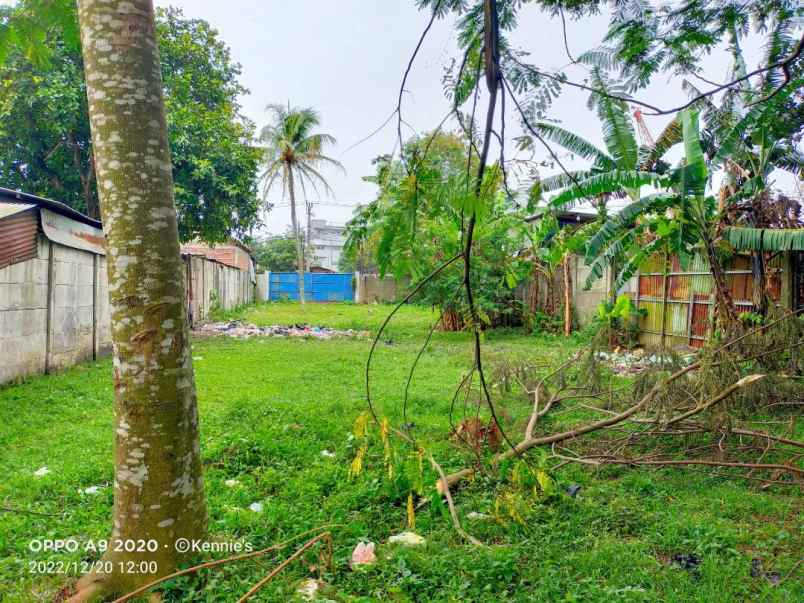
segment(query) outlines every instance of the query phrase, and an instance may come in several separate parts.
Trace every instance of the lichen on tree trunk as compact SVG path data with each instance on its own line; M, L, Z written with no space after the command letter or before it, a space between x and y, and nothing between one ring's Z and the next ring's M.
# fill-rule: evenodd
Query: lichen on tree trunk
M128 591L175 570L182 559L174 544L178 538L201 539L206 534L206 510L200 458L198 416L185 303L184 267L180 255L173 185L152 0L78 0L80 24L98 189L107 247L112 337L114 352L115 411L115 471L113 529L105 559L114 563L111 574L88 574L79 582L76 602ZM155 562L156 570L144 571L129 571L126 563Z

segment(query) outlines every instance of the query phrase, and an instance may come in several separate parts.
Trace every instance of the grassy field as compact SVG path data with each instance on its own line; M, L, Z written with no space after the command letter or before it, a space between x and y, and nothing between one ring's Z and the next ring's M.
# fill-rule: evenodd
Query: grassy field
M427 505L416 513L416 532L428 539L425 547L407 548L386 544L388 537L406 528L406 499L398 482L385 478L382 444L373 442L360 475L350 480L348 469L359 443L350 434L359 415L365 411L363 374L369 339L232 339L220 337L195 341L194 350L211 533L225 540L241 539L259 549L323 524L334 524L334 569L324 573L325 597L335 601L706 601L804 601L800 569L794 570L803 548L800 492L791 488L761 490L758 484L715 476L707 471L609 467L597 470L571 465L557 474L559 496L527 502L521 521L467 518L470 512L494 515L496 476L482 477L455 494L465 528L490 546L468 546L454 531L441 505ZM38 538L104 538L109 534L112 498L112 406L111 361L105 360L0 390L0 601L48 601L75 576L31 573L30 561L83 559L82 554L33 553L28 542ZM421 361L410 391L409 418L416 438L434 452L448 471L464 466L467 456L449 442L448 414L453 391L471 361L467 335L436 333ZM379 412L398 424L406 377L434 315L423 308L404 307L377 349L372 388ZM287 550L256 562L244 562L173 581L163 594L166 601L234 601L291 551ZM374 331L391 308L382 306L269 304L242 311L243 319L263 325L304 323ZM489 357L532 356L543 359L567 357L580 342L501 331L485 336ZM311 575L308 563L291 565L254 600L291 602L300 580ZM349 570L351 551L360 539L377 542L379 563L363 571ZM765 576L751 577L752 558L784 580L776 587ZM514 420L528 413L526 401L514 396L506 402ZM685 569L669 561L678 554L695 555L700 565ZM568 483L582 486L575 498L563 493ZM425 466L424 483L432 484L436 476ZM254 502L264 505L261 514L248 509ZM42 466L50 473L34 477ZM98 485L97 493L82 492Z

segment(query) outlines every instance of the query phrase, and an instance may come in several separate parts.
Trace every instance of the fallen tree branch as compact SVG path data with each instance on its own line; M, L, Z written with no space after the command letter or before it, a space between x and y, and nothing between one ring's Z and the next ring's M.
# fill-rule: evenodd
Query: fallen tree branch
M763 432L761 432L739 428L730 429L731 433L773 440L777 442L794 446L804 448L804 442L799 441L777 436Z
M492 457L492 464L497 464L514 456L520 456L532 447L560 442L615 425L629 419L644 408L656 395L660 390L690 372L699 369L702 365L702 361L698 360L672 374L662 381L657 381L639 402L622 412L611 416L605 419L570 430L537 438L531 437L523 439L519 444ZM732 346L759 331L765 330L799 314L804 312L803 308L789 313L766 325L752 329L717 347L712 353L719 352ZM443 495L445 486L449 488L475 474L475 468L465 468L447 476L446 481L438 480L437 490ZM759 380L763 376L753 375L742 379L726 390L726 396L739 388ZM676 418L680 420L698 413L726 397L722 394L711 401Z
M445 496L454 527L457 533L473 545L478 546L484 546L481 542L469 534L462 528L450 491L446 475L442 467L437 463L432 455L429 455L429 459L433 468L437 471L440 477L440 483L442 487L441 493Z
M639 465L671 466L674 465L701 465L723 467L731 467L757 469L777 470L791 473L800 476L804 476L804 470L799 469L788 465L768 463L751 463L720 461L714 461L698 459L666 460L613 459L606 458L598 460L600 464Z
M645 396L636 404L618 414L605 419L570 430L538 438L531 437L523 440L515 446L495 455L492 460L493 465L515 456L520 456L526 451L536 446L560 442L611 426L626 420L641 410L649 401L653 399L660 389L675 380L698 367L700 363L696 362L679 370L663 381L657 382ZM472 476L475 472L475 468L465 468L448 476L443 486L440 479L437 485L439 493L444 494L444 487L450 487L459 482Z
M272 579L277 575L291 563L318 542L322 540L326 541L328 545L330 557L331 559L333 546L330 532L325 532L315 537L307 542L289 557L282 562L267 575L257 583L245 594L236 603L243 603L248 600Z
M525 440L531 439L533 430L539 418L547 413L555 402L555 396L553 396L543 410L539 410L539 402L540 392L544 387L546 382L578 359L583 351L579 351L553 371L544 376L539 382L533 392L534 399L533 410L525 431Z
M764 379L767 375L757 374L753 374L742 378L705 403L698 406L671 419L664 424L668 426L672 425L697 414L709 408L725 399L737 390Z
M197 565L169 574L151 582L113 601L112 603L123 603L143 594L152 588L171 579L194 573L200 570L215 567L233 562L259 557L271 552L282 549L305 536L317 531L328 529L334 527L339 527L340 524L328 524L316 528L310 529L280 543L260 550L208 562Z

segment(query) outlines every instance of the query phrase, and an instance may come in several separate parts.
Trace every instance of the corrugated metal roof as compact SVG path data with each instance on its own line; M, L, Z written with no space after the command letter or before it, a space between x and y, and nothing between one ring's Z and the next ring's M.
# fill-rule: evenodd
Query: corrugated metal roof
M105 247L106 243L103 231L97 228L51 211L45 208L40 208L41 222L44 233L50 240L72 248L79 249L102 255L106 253Z
M37 212L34 207L30 206L25 209L0 219L0 268L36 257L37 251L37 244L36 239L38 227Z
M101 228L101 222L86 215L72 208L61 202L18 191L0 187L0 201L14 203L32 204L37 206L46 208L54 212L71 218L78 221L92 226L96 228Z
M1 219L32 208L35 207L33 204L17 203L11 203L0 201L0 219Z

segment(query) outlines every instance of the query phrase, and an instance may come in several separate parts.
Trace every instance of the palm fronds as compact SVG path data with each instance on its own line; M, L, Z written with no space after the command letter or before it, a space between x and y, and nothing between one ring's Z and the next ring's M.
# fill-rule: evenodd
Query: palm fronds
M576 202L585 199L591 199L601 194L621 191L625 189L637 190L644 185L655 185L658 181L658 176L652 172L613 170L592 176L568 188L554 197L549 202L550 207L554 209L566 209Z
M742 251L804 251L804 228L798 229L777 229L742 227L729 227L724 230L723 236L735 250Z
M545 122L540 122L535 125L535 129L544 137L560 145L572 153L584 158L592 161L603 168L613 168L617 167L614 161L592 143L577 135L561 127Z
M633 126L629 116L628 107L624 101L604 95L593 95L590 99L590 103L596 108L603 130L603 136L606 146L611 157L619 168L628 170L637 168L638 147ZM602 90L608 90L610 87L597 68L592 71L592 80L595 87Z

